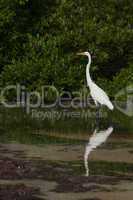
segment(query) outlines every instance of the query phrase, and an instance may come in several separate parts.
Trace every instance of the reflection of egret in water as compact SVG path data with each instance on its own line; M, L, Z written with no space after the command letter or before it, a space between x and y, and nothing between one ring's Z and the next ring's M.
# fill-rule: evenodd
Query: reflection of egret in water
M84 161L86 172L86 176L89 176L89 172L88 161L88 157L91 152L91 150L92 152L94 148L95 149L107 140L107 139L112 132L113 131L113 127L109 127L107 130L99 131L96 130L96 128L93 134L90 138L88 144L86 146L84 157Z

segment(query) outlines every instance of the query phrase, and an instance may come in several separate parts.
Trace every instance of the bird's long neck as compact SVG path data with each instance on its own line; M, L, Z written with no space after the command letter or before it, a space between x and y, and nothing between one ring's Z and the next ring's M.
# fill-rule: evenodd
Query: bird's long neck
M90 86L92 82L92 80L90 76L90 71L91 59L91 55L89 53L88 58L88 63L86 67L86 73L87 85Z

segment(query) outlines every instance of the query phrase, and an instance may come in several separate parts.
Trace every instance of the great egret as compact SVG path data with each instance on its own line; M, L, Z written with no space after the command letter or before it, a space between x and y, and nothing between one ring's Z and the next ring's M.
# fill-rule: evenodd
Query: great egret
M88 144L86 146L84 156L84 163L86 171L86 176L89 176L89 172L88 161L88 157L91 152L107 140L107 139L113 131L113 127L109 127L107 130L97 131L97 129L95 129L94 133L92 135L89 140Z
M88 63L86 67L86 71L87 87L88 85L90 89L90 93L94 101L96 106L98 107L98 104L105 105L111 110L113 110L114 107L106 93L98 86L93 82L90 76L90 70L91 60L91 56L89 52L84 52L80 53L77 53L77 55L84 55L88 57Z

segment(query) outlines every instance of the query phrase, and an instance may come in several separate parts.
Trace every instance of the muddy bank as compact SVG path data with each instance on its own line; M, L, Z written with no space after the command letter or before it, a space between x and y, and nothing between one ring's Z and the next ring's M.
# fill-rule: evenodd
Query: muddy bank
M86 143L81 145L56 145L52 144L43 146L42 145L38 146L34 145L19 144L16 144L12 143L14 144L0 144L0 158L3 154L6 156L11 158L26 159L35 159L55 161L66 161L83 160L84 155L85 151L85 147ZM99 160L113 162L120 162L133 163L133 153L132 155L133 144L132 142L128 143L119 143L115 142L112 144L113 143L104 144L100 147L91 152L89 156L89 160L95 161Z
M120 171L117 175L117 171L115 168L118 165L114 166L109 163L101 163L101 168L104 170L102 176L98 171L93 175L86 177L83 175L80 163L68 162L52 162L40 160L28 160L30 161L24 160L26 161L16 159L12 159L7 157L4 157L0 159L0 179L7 180L13 180L34 179L38 179L48 181L54 181L58 183L58 187L54 190L57 192L74 192L97 191L111 191L101 185L115 185L119 183L121 181L133 181L133 174L131 175L132 168L133 166L132 165L128 165L123 172L123 165L119 166L119 171ZM114 171L110 173L110 168L111 170L113 166L114 168ZM97 170L98 163L92 163L93 165L95 164ZM130 172L130 175L128 175L128 172Z
M1 154L0 163L0 200L39 200L43 199L50 200L84 200L82 199L91 200L102 200L107 199L106 196L103 198L96 194L109 194L107 195L123 192L123 188L130 196L129 192L133 191L133 163L116 162L98 161L89 160L90 176L86 177L85 174L85 170L83 160L72 160L68 161L68 159L64 160L44 160L43 157L31 156L35 154L31 154L29 155L27 151L20 148L18 149L21 145L15 146L17 145L7 147L7 145L3 145L0 149L0 156ZM56 151L52 152L56 155L61 153L69 156L68 151L69 147L65 146L59 146L59 148L55 147ZM79 152L79 148L77 146L73 146L73 151ZM93 197L95 193L95 197L100 197L100 199L94 198ZM35 149L30 147L34 153ZM47 158L49 154L45 151L45 156L47 153ZM47 151L46 146L43 150ZM113 200L114 196L110 199ZM39 147L39 153L41 147ZM125 187L127 183L128 187ZM120 184L123 182L123 185ZM130 191L129 190L130 185Z
M35 196L39 194L39 188L34 188L25 186L24 184L12 185L1 185L0 183L0 200L41 200L41 198L35 197Z
M132 200L133 188L133 163L119 162L106 161L94 160L92 159L88 160L88 165L90 173L90 176L86 177L85 174L85 170L83 158L78 160L73 154L73 159L67 159L71 157L70 153L75 152L78 154L81 152L79 146L66 146L61 145L57 146L48 145L50 146L31 148L35 146L17 145L12 144L10 145L1 145L0 148L0 200L22 200L39 200L43 199L50 200L107 200L114 200L114 196L117 195L116 200L125 200L124 198L128 196L128 200ZM51 149L51 154L53 153L55 157L58 156L58 160L47 159L50 154ZM63 155L69 156L63 160ZM124 197L122 193L126 195ZM121 198L118 198L120 194ZM58 155L62 155L61 157Z

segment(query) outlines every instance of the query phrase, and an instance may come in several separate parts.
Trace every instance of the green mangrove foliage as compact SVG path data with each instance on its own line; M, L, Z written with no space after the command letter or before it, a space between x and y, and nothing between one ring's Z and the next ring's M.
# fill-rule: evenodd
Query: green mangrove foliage
M10 84L14 84L18 83L23 84L29 89L27 90L39 89L41 85L54 85L61 91L66 89L71 91L76 89L80 90L86 83L85 76L85 69L86 59L77 57L76 53L80 51L89 51L96 56L93 60L91 70L92 78L112 96L120 89L127 86L133 81L133 61L132 57L133 37L133 20L132 16L133 10L133 0L76 0L37 0L0 0L0 35L1 39L0 48L0 85L3 86Z

